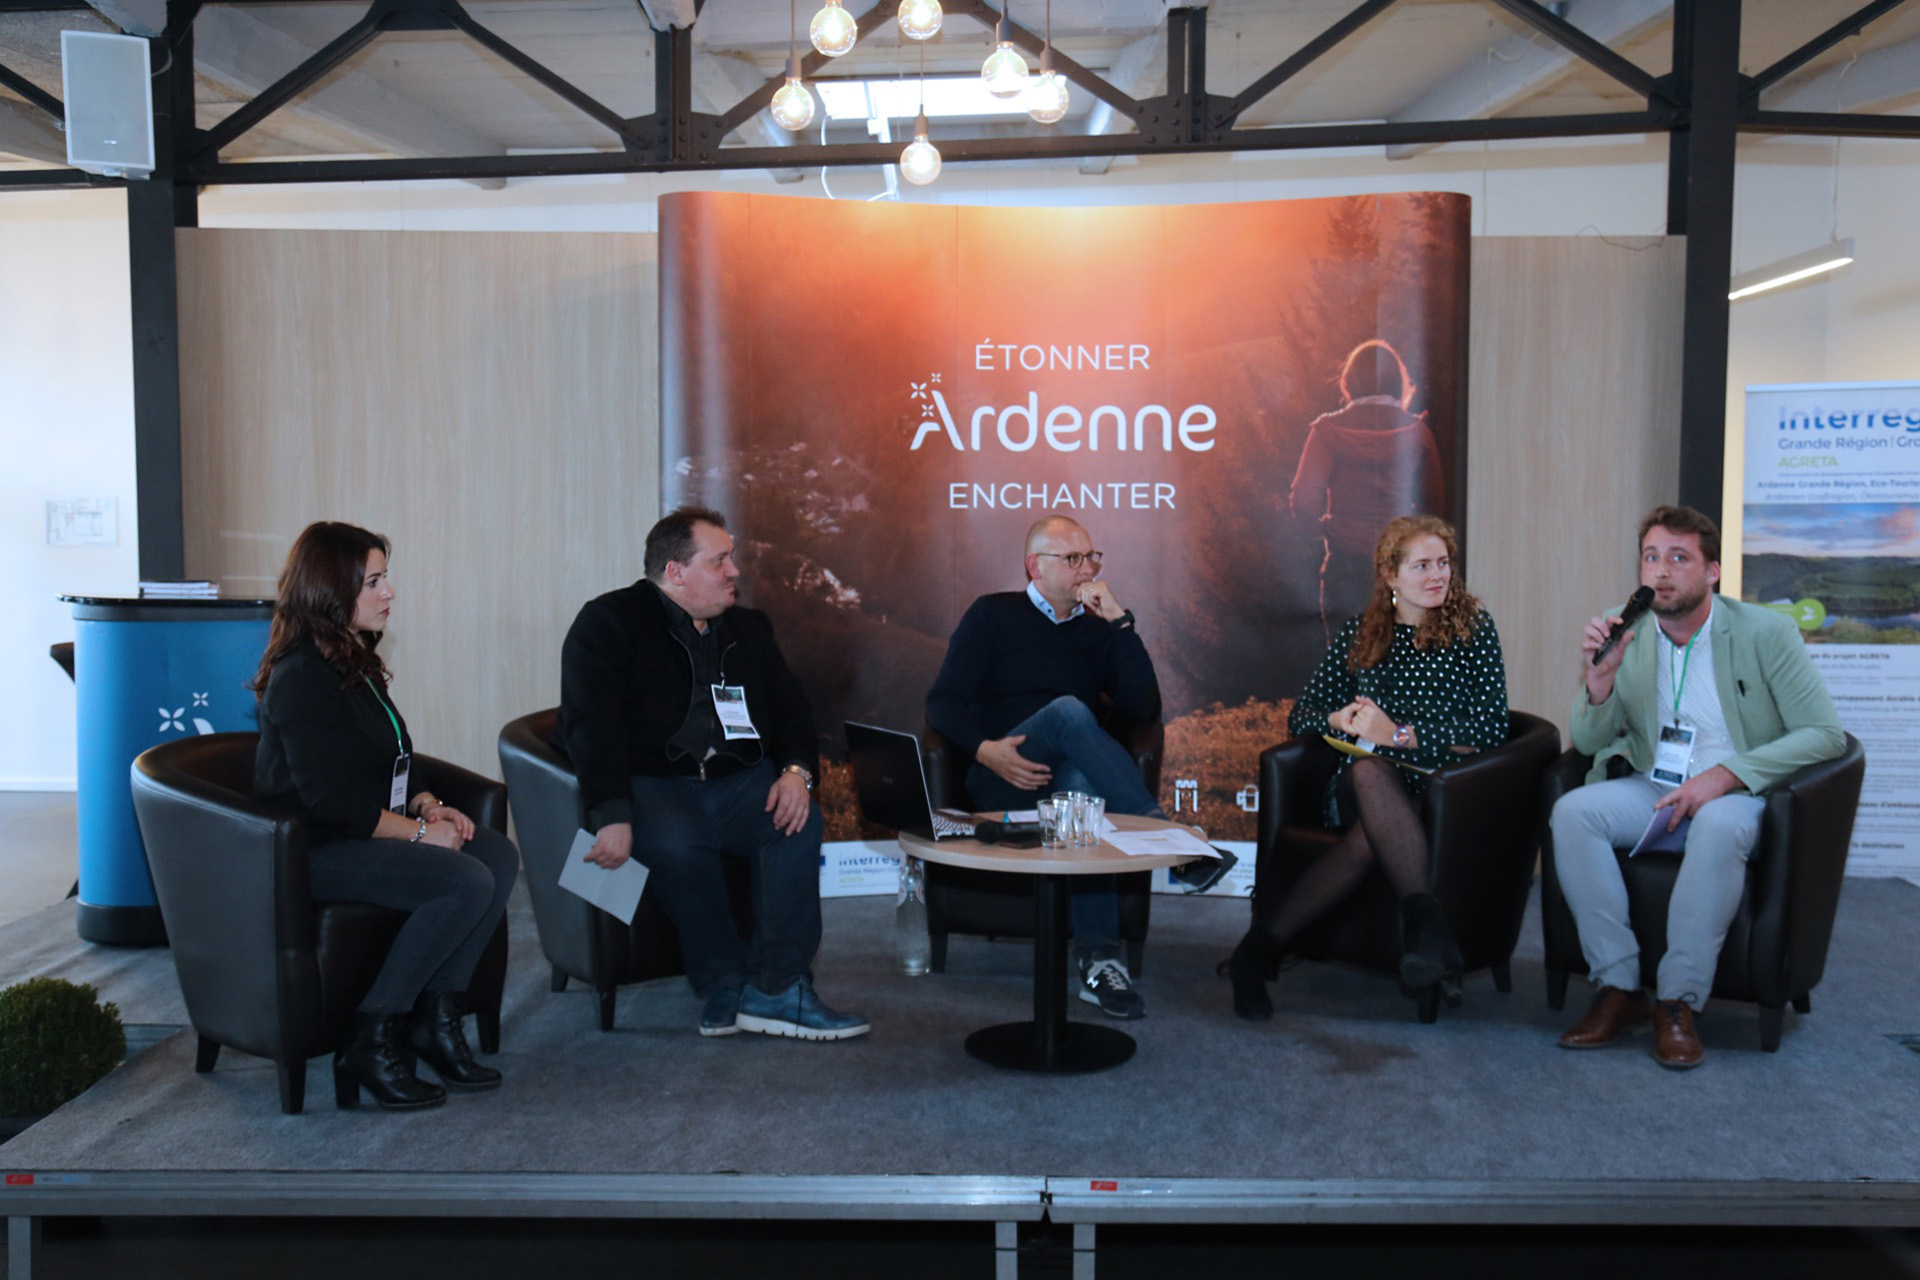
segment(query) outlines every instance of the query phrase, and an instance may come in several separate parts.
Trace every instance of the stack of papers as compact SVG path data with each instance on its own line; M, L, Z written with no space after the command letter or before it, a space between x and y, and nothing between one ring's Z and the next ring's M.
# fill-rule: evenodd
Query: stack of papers
M1200 857L1219 859L1220 853L1190 831L1179 826L1149 831L1127 831L1111 830L1105 834L1105 841L1129 856L1150 856L1173 855L1189 859Z
M143 581L138 584L140 598L163 599L217 599L221 594L217 583L206 580L176 581Z

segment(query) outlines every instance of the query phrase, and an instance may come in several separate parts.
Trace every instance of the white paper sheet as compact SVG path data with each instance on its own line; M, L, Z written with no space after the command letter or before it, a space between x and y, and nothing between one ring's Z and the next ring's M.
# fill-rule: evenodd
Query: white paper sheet
M633 858L611 871L583 860L591 849L596 837L583 829L577 832L559 876L559 885L619 919L630 924L636 912L648 875L648 869Z
M1203 857L1218 859L1219 853L1185 828L1171 827L1152 831L1129 831L1111 830L1105 834L1105 841L1129 856L1147 856L1176 855L1188 858Z

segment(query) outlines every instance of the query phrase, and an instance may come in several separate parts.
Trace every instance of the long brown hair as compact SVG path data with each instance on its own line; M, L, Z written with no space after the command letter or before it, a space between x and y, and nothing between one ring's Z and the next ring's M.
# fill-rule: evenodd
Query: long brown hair
M389 676L376 650L379 634L354 631L352 624L371 552L391 553L387 538L351 524L329 521L312 523L296 537L278 581L278 592L268 642L252 686L257 698L263 697L274 666L300 646L312 642L329 664L344 674L343 688L374 680L385 686Z
M1349 670L1356 671L1371 668L1384 659L1390 647L1396 618L1391 581L1404 559L1408 545L1418 537L1429 536L1441 538L1453 567L1447 595L1440 606L1429 610L1416 631L1413 644L1421 650L1439 648L1470 637L1482 607L1478 599L1468 592L1458 562L1458 539L1451 524L1431 514L1398 517L1387 525L1376 545L1373 560L1373 590L1348 655Z

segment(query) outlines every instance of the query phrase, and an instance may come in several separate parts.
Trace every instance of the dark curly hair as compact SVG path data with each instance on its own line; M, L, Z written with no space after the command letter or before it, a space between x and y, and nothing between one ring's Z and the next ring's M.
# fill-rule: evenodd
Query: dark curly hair
M354 631L352 624L369 557L374 550L390 555L390 544L384 536L350 524L327 521L310 524L294 541L278 581L277 599L267 645L251 687L259 698L263 697L274 666L300 646L312 642L325 660L343 675L343 688L377 680L383 688L390 677L376 651L379 634Z
M1428 611L1414 635L1414 645L1421 650L1440 648L1471 637L1482 608L1480 601L1468 592L1458 563L1458 535L1449 523L1433 515L1400 516L1389 523L1377 542L1373 558L1373 590L1348 655L1348 668L1353 671L1371 668L1384 659L1390 647L1396 618L1391 582L1414 539L1428 535L1440 538L1454 566L1447 595L1440 606Z

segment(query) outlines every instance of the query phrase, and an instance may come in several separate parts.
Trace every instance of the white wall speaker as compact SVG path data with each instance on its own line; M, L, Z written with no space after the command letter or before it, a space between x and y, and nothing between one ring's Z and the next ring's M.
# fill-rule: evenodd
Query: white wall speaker
M70 166L108 177L149 177L155 166L152 99L148 41L141 37L65 29L61 36L65 129Z

